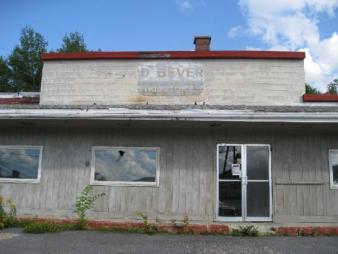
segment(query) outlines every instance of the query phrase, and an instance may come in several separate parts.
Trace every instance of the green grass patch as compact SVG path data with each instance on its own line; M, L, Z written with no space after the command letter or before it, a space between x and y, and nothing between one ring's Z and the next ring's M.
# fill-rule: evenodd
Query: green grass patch
M232 229L230 233L233 236L259 236L259 231L256 226L250 225L246 225L244 226L240 226L240 227L236 229Z
M29 223L24 226L24 232L29 233L37 234L46 233L57 233L63 230L63 227L60 225L54 223L46 222L31 222L33 223Z
M51 222L47 222L29 221L25 221L20 223L22 228L23 226L24 232L29 233L35 234L50 233L57 233L62 231L79 230L83 230L84 228L80 225L77 223L63 224L59 224Z

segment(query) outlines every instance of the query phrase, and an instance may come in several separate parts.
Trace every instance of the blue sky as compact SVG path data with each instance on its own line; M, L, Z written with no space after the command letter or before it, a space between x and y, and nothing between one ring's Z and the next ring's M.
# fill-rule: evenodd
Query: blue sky
M86 1L65 0L51 1L33 0L29 1L19 0L0 0L0 55L8 55L13 47L18 43L21 29L26 25L30 25L37 31L44 35L49 44L48 48L52 50L60 47L64 34L70 32L77 31L83 34L89 49L95 50L100 48L107 51L150 50L193 50L193 35L212 35L212 49L219 50L261 49L268 50L305 50L308 56L305 63L306 79L317 87L322 88L324 84L338 75L338 0L229 0L156 0L123 0L110 1L106 0Z

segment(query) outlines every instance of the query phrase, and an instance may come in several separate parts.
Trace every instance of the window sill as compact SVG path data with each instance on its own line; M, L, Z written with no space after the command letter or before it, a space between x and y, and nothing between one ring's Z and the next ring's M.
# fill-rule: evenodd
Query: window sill
M106 181L108 182L102 182L94 181L90 183L90 185L95 186L110 186L115 187L113 186L120 187L151 187L158 188L159 186L159 184L155 182L156 183L142 182L112 182Z
M16 183L33 184L38 184L40 183L40 179L16 179L4 178L0 178L0 183Z

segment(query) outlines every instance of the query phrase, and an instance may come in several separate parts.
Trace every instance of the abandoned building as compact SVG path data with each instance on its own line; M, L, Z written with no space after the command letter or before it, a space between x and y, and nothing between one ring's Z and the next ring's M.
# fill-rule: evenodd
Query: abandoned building
M0 193L16 202L18 216L36 216L56 218L73 218L75 200L86 185L93 185L95 192L107 194L98 200L89 215L91 219L134 220L138 211L147 214L150 219L180 220L187 215L191 221L206 223L226 221L269 221L279 223L307 222L326 223L338 222L338 96L305 95L304 76L304 52L250 51L210 51L210 37L199 36L195 38L195 51L46 53L42 57L44 63L40 94L0 95Z

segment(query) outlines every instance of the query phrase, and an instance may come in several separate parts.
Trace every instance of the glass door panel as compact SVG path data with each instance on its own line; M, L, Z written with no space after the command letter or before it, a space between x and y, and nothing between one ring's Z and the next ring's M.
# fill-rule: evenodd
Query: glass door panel
M231 145L221 145L223 146L219 146L218 159L219 175L219 179L222 180L240 180L241 160L242 149L241 146Z
M247 217L269 217L270 213L270 202L269 187L269 183L267 182L248 182L247 187Z
M235 220L242 220L242 186L241 177L242 167L241 163L242 151L242 145L217 145L218 155L218 195L218 217L225 217L232 218Z
M259 145L260 146L251 145L247 145L246 147L247 169L247 176L248 180L269 180L269 146Z
M219 185L219 216L226 217L235 217L242 216L242 187L241 182L237 181L239 182L220 182Z
M246 173L247 177L246 192L246 219L251 221L258 220L269 220L270 216L270 151L270 146L266 145L246 145Z

